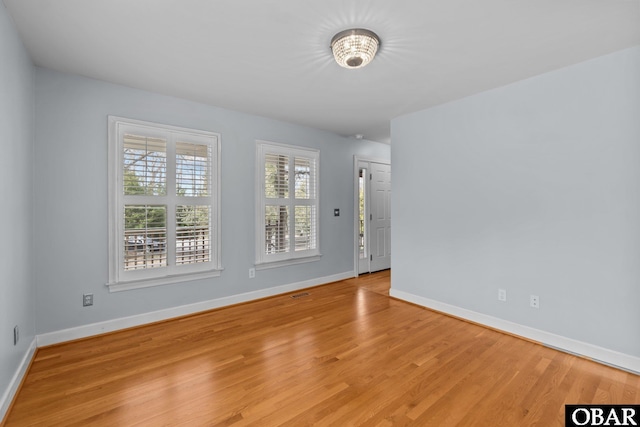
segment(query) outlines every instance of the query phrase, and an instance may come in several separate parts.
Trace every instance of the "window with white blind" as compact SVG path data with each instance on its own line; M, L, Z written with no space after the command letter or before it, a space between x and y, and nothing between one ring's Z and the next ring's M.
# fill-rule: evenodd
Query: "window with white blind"
M300 147L257 141L256 150L256 268L267 268L315 260L320 256L318 237L318 216L319 206L318 189L319 151Z
M219 134L114 117L109 116L109 212L110 253L109 290L125 290L220 275L219 247Z

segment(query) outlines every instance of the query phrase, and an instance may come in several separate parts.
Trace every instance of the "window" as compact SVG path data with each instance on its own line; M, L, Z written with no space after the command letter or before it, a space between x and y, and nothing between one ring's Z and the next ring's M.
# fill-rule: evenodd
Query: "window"
M256 159L257 187L256 238L256 266L266 268L316 260L320 256L318 240L318 183L319 151L303 148L258 141Z
M110 269L109 286L111 291L137 288L219 275L219 165L219 134L119 118L109 116L109 197Z

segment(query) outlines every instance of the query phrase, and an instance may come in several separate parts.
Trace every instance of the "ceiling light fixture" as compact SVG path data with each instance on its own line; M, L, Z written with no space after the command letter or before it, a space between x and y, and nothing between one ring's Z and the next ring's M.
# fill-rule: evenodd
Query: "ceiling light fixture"
M381 43L379 37L371 31L364 29L349 29L338 33L332 38L331 47L336 62L342 67L351 69L360 68L365 66L372 61Z

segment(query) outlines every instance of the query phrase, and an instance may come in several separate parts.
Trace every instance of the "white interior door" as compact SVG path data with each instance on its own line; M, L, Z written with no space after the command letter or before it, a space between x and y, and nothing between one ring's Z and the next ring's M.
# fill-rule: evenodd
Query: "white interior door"
M390 261L391 251L390 247L391 225L390 205L391 191L391 168L389 164L374 161L358 160L355 162L356 182L356 258L357 274L372 272L390 268Z
M370 216L369 236L370 250L370 271L372 272L390 268L391 246L390 248L391 234L391 214L390 210L391 202L391 168L389 164L371 163L370 170Z

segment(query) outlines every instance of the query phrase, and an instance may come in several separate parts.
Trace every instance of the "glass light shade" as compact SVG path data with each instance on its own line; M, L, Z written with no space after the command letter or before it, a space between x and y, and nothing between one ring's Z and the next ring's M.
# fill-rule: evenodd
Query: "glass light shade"
M374 58L380 44L380 41L377 35L371 31L364 29L353 29L343 31L335 35L331 42L331 48L336 61L341 67L352 69L364 67Z

